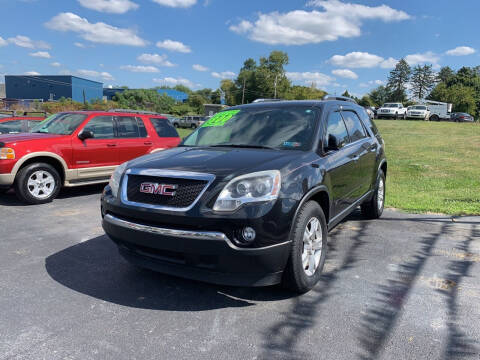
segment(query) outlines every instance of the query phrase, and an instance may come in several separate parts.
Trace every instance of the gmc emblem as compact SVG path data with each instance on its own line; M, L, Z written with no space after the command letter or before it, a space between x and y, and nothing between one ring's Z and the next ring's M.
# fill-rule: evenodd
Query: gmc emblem
M176 192L175 190L178 188L178 185L163 184L153 183L142 183L140 186L140 192L142 193L159 195L170 196L175 196Z

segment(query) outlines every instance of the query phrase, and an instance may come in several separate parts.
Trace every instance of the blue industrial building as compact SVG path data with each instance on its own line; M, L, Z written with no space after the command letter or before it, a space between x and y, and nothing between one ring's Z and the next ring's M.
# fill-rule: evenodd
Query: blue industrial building
M189 99L187 98L189 97L188 94L185 93L177 90L171 89L158 89L157 91L160 95L164 94L170 97L179 102L184 102Z
M104 99L108 100L112 100L114 96L118 93L121 93L125 91L127 89L123 88L104 88L103 91L103 95Z
M41 99L44 101L51 101L58 100L63 97L70 98L75 101L80 102L96 100L101 100L103 97L103 83L85 79L70 75L57 75L47 76L37 75L33 76L21 75L5 75L6 98L13 99Z

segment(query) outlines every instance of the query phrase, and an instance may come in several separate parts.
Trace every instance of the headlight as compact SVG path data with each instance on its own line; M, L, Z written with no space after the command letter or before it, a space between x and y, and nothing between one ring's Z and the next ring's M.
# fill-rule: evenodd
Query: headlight
M118 196L118 192L120 184L121 178L126 169L128 162L125 162L117 167L111 177L109 181L109 186L110 186L112 190L112 194L116 197Z
M281 176L279 170L269 170L243 175L235 178L226 185L218 197L214 205L213 210L218 211L233 211L237 209L243 204L276 200L280 191L281 185Z
M14 149L10 148L0 148L0 159L7 160L11 160L15 159L15 154Z

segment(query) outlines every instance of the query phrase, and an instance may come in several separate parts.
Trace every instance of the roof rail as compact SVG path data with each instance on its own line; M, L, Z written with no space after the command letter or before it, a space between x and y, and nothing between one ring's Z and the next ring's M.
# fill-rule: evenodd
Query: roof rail
M131 113L149 115L163 115L155 112L153 112L140 110L124 109L109 109L108 112L112 112L127 113Z
M351 102L356 104L357 103L353 98L342 96L330 95L328 94L324 96L322 100L333 100L342 101Z
M254 100L253 103L268 102L282 101L282 99L272 99L264 98L261 98Z

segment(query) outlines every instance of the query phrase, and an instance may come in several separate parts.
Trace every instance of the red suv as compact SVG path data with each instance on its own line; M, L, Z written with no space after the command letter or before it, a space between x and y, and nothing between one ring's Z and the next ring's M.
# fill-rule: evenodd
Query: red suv
M166 117L156 114L140 112L119 112L79 111L55 114L40 123L27 134L0 135L0 191L6 191L13 185L20 200L30 204L39 204L49 202L57 196L61 186L69 187L107 182L117 165L137 157L150 153L177 146L180 141L179 135Z

